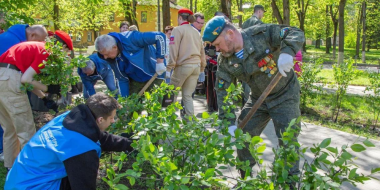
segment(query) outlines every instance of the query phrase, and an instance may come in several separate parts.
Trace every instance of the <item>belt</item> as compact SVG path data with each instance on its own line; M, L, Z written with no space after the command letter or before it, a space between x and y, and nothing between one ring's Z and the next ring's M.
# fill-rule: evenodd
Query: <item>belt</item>
M16 70L16 71L20 71L21 70L14 65L6 63L0 63L0 67L3 67Z

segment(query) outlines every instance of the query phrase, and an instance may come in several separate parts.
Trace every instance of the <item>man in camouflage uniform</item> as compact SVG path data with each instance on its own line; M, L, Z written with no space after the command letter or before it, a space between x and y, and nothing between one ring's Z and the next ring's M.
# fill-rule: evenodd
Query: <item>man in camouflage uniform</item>
M254 14L247 20L243 23L242 28L242 29L246 29L247 28L255 25L264 24L261 20L263 18L265 11L263 6L261 5L255 5L254 8ZM244 82L242 84L244 96L242 97L243 99L243 104L244 104L248 101L250 94L251 90L248 84Z
M249 99L242 109L241 114L236 121L240 123L274 77L278 70L283 76L254 115L249 121L243 130L253 136L259 136L272 118L274 124L277 137L280 138L281 134L289 124L291 120L300 116L299 102L300 98L300 86L296 76L292 69L293 63L293 57L302 46L304 40L304 34L300 29L292 27L288 27L272 24L263 24L247 28L240 31L222 17L215 17L207 23L204 33L203 40L215 46L217 51L221 51L221 56L218 57L218 66L216 83L216 87L219 110L219 117L224 119L224 114L222 110L223 100L227 93L226 90L229 86L236 78L244 82L248 83L251 88L252 92ZM249 160L252 166L256 164L248 149L248 143L245 148L237 151L239 159L243 161ZM299 163L297 162L289 173L294 175L299 173ZM243 178L245 172L241 172Z
M254 14L247 20L243 23L242 28L245 29L252 26L260 24L264 24L263 23L261 20L263 17L265 12L266 12L263 6L261 5L255 5L254 8Z

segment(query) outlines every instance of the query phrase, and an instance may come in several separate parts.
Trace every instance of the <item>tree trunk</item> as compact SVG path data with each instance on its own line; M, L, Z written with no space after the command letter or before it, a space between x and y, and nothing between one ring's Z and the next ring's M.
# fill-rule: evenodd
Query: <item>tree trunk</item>
M290 24L290 13L289 4L289 0L283 0L283 24L284 24L289 26Z
M272 0L271 2L271 6L273 11L272 13L274 18L275 17L277 20L278 24L283 24L284 22L282 18L281 14L278 7L276 3L276 0Z
M194 9L194 13L197 13L197 0L195 0Z
M300 23L300 28L302 31L306 31L304 30L305 18L306 14L309 3L310 0L307 0L306 5L305 4L304 0L302 0L302 3L301 0L297 0L298 11L297 12L298 19ZM303 47L303 51L306 52L306 42L304 42Z
M321 40L320 36L318 36L316 41L315 48L320 49L320 44Z
M336 16L338 12L338 11L334 13L333 14L332 5L330 5L330 13L334 27L333 36L333 59L337 58L336 57L336 46L337 36L338 20L336 18Z
M160 8L161 10L160 4L160 0L157 0L157 30L160 31L161 27L161 15Z
M191 11L193 11L193 1L191 0L189 2L190 5L189 6ZM159 1L160 0L158 0L158 1Z
M166 26L167 26L171 25L170 8L170 0L164 0L162 1L162 5L163 21L163 28L162 26L163 30L161 31L164 31Z
M241 14L243 12L242 5L242 0L236 0L237 6L238 6L238 10ZM239 27L242 28L242 15L239 14L238 16L239 22Z
M330 6L326 5L326 54L329 54L330 53L331 41L331 37L329 37L330 29L330 24L328 16L329 18L329 7Z
M365 63L366 62L365 57L365 53L366 37L366 2L364 1L362 6L363 24L363 30L362 45L362 63Z
M137 3L138 3L137 0L133 0L133 7L132 5L133 10L132 14L133 18L133 24L137 26L137 29L138 27L139 29L136 15Z
M54 0L54 4L53 9L54 13L53 14L54 30L58 30L60 29L59 26L59 6L57 0Z
M346 3L347 0L340 0L339 7L339 38L338 61L339 64L343 63L344 59L344 10Z
M126 2L122 3L123 5L124 14L125 20L129 22L131 26L132 25L136 25L138 28L138 24L136 16L136 10L137 2L138 1L134 0L132 1L132 5L130 2Z
M227 0L221 0L221 9L223 13L224 14L231 19L229 16L227 6Z
M359 10L357 22L357 32L356 47L355 60L359 58L360 42L361 29L362 17L362 9L359 5Z

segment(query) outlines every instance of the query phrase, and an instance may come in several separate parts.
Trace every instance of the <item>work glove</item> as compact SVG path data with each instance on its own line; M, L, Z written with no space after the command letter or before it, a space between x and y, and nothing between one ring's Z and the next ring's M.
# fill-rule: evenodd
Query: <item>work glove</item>
M156 66L156 73L159 75L163 74L166 70L166 65L165 67L164 63L157 63Z
M294 63L293 62L293 56L290 55L286 53L281 53L278 59L278 69L279 71L283 77L287 77L286 73L284 72L290 72L290 71L293 67Z
M201 72L198 79L198 82L204 82L205 80L205 73L203 72Z
M229 127L228 131L233 138L235 135L234 133L237 128L237 126L235 125L233 125Z
M171 72L170 71L166 71L166 75L165 78L171 78Z
M48 88L47 93L52 94L58 94L59 96L60 92L60 85L48 85Z
M57 113L58 113L58 106L54 100L46 98L45 96L42 100L43 100L44 104L48 109L52 109L53 110Z

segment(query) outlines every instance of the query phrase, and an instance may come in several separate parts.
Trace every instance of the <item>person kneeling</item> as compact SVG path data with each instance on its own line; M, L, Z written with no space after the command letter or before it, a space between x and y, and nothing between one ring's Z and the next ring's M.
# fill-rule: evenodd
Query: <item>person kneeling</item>
M95 190L97 173L99 165L99 158L102 151L133 151L131 145L132 141L127 138L110 134L104 131L114 122L116 111L120 106L114 98L102 93L97 93L89 98L86 102L72 109L55 118L38 131L26 145L18 156L12 168L9 172L5 184L5 189L86 189Z

